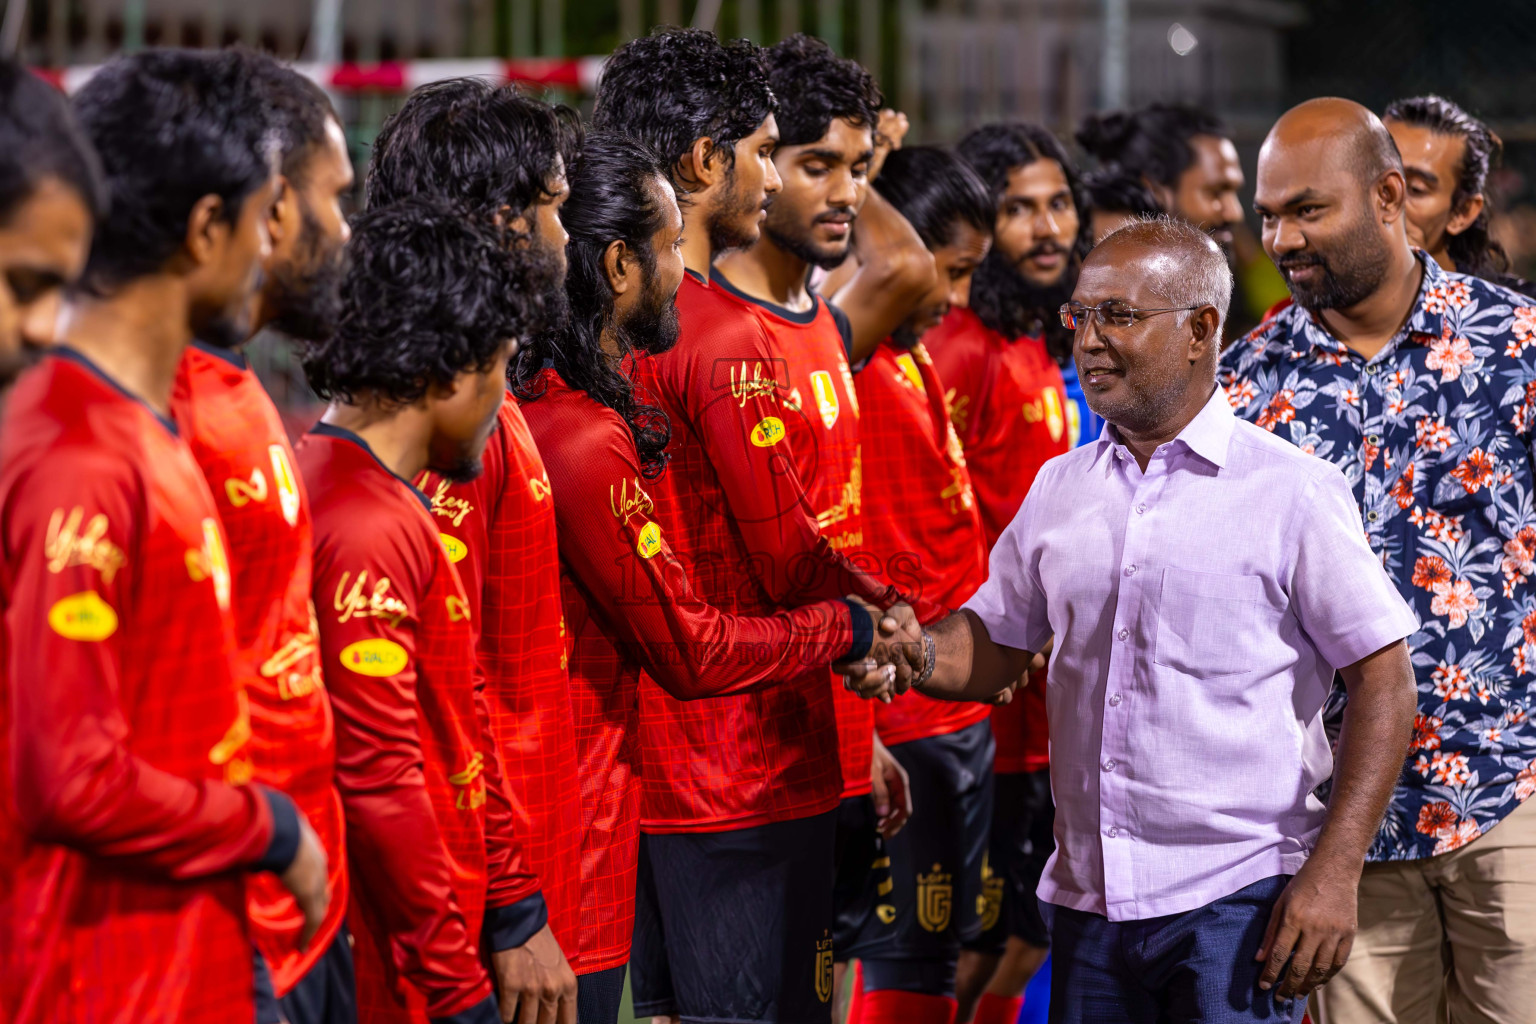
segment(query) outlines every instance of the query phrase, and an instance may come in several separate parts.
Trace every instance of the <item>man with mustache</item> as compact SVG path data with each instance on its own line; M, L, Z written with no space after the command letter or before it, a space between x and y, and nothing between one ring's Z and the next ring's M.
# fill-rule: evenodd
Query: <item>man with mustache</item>
M1072 447L1080 427L1057 362L1070 351L1054 311L1070 297L1078 260L1088 244L1077 177L1060 142L1040 126L1018 123L981 127L961 141L958 150L991 191L996 211L993 247L974 274L968 308L956 308L923 338L943 383L971 477L988 550L1015 515L1042 464ZM1034 884L1051 849L1050 800L1043 676L1013 701L993 711L997 795L988 862L988 929L966 942L958 973L958 1020L998 1024L1016 1019L1025 986L1048 954L1049 937L1034 898Z
M1224 358L1224 383L1238 414L1342 468L1363 511L1363 532L1423 625L1408 639L1419 688L1413 745L1361 878L1355 956L1317 998L1323 1021L1432 1021L1438 1004L1448 1003L1451 1019L1520 1020L1527 1016L1536 976L1536 821L1536 726L1530 719L1536 650L1536 533L1529 510L1536 483L1530 447L1536 407L1536 306L1531 299L1478 278L1450 272L1408 242L1404 167L1391 135L1374 114L1347 99L1318 99L1294 107L1273 126L1260 152L1256 198L1266 249L1289 283L1295 303L1230 347ZM1344 696L1337 694L1329 716L1336 721Z
M258 951L257 1024L343 1022L355 1018L351 954L343 923L348 901L342 813L334 778L334 736L310 601L313 538L310 513L280 414L243 354L243 339L233 347L197 339L182 356L173 391L172 410L209 484L227 535L238 655L251 716L253 778L291 795L326 846L332 898L324 926L305 949L298 945L303 918L290 894L273 879L259 878L249 887L252 936ZM301 339L324 339L336 328L342 251L350 234L340 203L354 181L341 123L321 89L268 56L234 49L229 58L243 61L262 90L280 146L281 190L266 219L272 247L250 330L273 326Z
M664 30L620 48L606 66L594 113L597 126L637 136L657 150L682 198L686 274L678 291L679 337L671 351L638 360L635 383L665 412L673 435L667 472L650 485L659 522L701 597L733 615L769 616L811 601L853 593L882 608L898 599L894 589L856 569L835 546L854 511L854 495L830 494L855 481L849 426L856 415L835 313L802 284L808 264L786 250L774 266L775 286L793 290L802 308L775 313L731 291L741 283L711 272L719 253L760 243L764 201L783 187L773 152L781 133L764 51L743 40L723 45L708 32ZM819 664L803 661L754 693L682 704L646 680L641 689L642 746L646 750L639 899L636 911L634 989L638 1013L763 1021L825 1019L833 995L832 864L841 784L832 676ZM839 65L791 88L820 111L795 122L798 176L823 182L832 201L800 208L811 216L858 205L854 177L869 148L878 107L868 77ZM805 370L797 383L771 335L781 328L831 348L813 386ZM803 476L797 443L835 431L841 441L820 485ZM852 123L834 151L813 154L809 144L828 132L834 104ZM847 248L847 224L823 224L809 231L817 250ZM866 738L860 773L868 792L871 757ZM838 92L824 96L822 76L837 82ZM701 863L712 865L707 879L687 868ZM803 68L820 61L823 50L813 50ZM785 60L807 47L796 41ZM786 269L798 263L801 283Z

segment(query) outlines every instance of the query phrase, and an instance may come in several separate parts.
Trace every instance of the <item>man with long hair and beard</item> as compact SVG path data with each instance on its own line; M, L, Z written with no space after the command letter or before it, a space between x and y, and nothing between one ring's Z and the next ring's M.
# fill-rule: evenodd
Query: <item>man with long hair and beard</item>
M856 569L835 547L856 502L811 495L800 463L835 426L843 440L820 473L845 485L854 483L855 403L835 313L791 279L808 265L787 253L774 269L775 285L793 289L804 308L771 314L711 271L721 250L759 244L764 201L783 187L773 150L780 138L765 52L744 40L723 44L708 32L664 30L621 47L605 67L594 114L598 126L635 135L654 148L682 199L684 276L678 293L679 339L673 350L638 360L637 383L655 397L673 432L668 470L652 486L656 517L702 598L737 616L776 616L797 605L853 593L882 608L898 601L894 589ZM828 1013L833 991L832 862L841 789L833 683L822 662L783 662L774 685L748 694L684 704L648 680L641 687L641 743L646 753L633 983L636 1011L643 1015L763 1021L817 1019ZM840 64L795 88L821 110L804 119L815 127L796 139L795 174L809 182L822 167L826 180L791 205L812 221L818 247L845 249L862 166L869 158L879 97L863 70ZM795 384L766 317L787 329L813 331L830 349L824 364ZM868 732L858 774L868 792L871 761ZM812 152L833 123L838 130L835 151ZM812 45L801 38L784 43L785 60ZM841 83L836 94L823 88L829 76ZM822 46L801 67L821 61Z
M1530 298L1477 277L1451 272L1408 241L1409 201L1402 160L1387 127L1371 112L1349 100L1326 98L1303 103L1280 117L1260 149L1255 200L1266 250L1287 280L1295 302L1225 351L1221 378L1236 413L1341 467L1363 513L1362 530L1422 625L1408 640L1419 693L1415 733L1387 813L1361 867L1355 860L1359 924L1351 956L1317 957L1317 980L1332 977L1315 997L1322 1021L1429 1021L1445 1003L1453 1020L1520 1020L1536 982L1536 912L1527 895L1536 890L1536 791L1531 783L1536 727L1528 713L1532 702L1530 616L1536 541L1528 510L1536 482L1531 453L1536 377L1528 352L1536 340L1536 306ZM1347 695L1337 688L1322 713L1330 730L1342 727Z
M567 1006L576 999L576 972L583 972L580 936L580 827L577 761L561 609L555 519L545 467L515 398L506 389L476 479L459 482L431 469L415 482L431 500L432 512L465 587L471 627L477 638L483 696L511 796L511 815L547 911L547 927L497 936L497 943L522 947L519 956L503 959L502 993L521 992L533 1000ZM375 142L367 185L369 207L378 208L410 195L434 195L461 201L476 219L505 227L518 253L531 313L528 339L564 321L565 242L559 211L567 197L566 168L579 152L581 131L572 113L528 96L515 85L496 86L466 77L417 89L383 127ZM528 894L503 890L499 902Z
M667 538L661 501L647 492L667 465L670 426L665 413L642 397L631 377L634 360L666 352L680 335L674 300L684 276L682 217L662 162L641 144L619 135L589 135L571 179L572 197L563 214L569 232L567 289L571 314L566 326L539 339L536 357L519 362L516 389L549 474L556 516L582 797L583 952L598 950L582 977L578 1004L583 1022L612 1024L617 1014L634 919L640 816L640 671L671 699L689 701L756 690L793 677L796 669L860 656L869 649L879 615L882 635L895 635L898 622L856 599L832 599L756 618L725 613L697 597ZM718 876L733 869L703 851L671 868L693 872L696 895L707 898ZM817 908L784 907L771 886L755 903L716 910L762 924L753 906L805 915ZM807 992L815 992L815 955L785 961ZM817 871L816 848L803 846L790 870ZM734 945L711 953L738 961L743 949ZM689 976L680 985L705 985L714 979Z
M1042 464L1073 446L1082 421L1067 394L1061 366L1070 366L1070 332L1061 332L1055 310L1070 297L1089 234L1079 182L1063 147L1045 128L1012 122L980 128L962 139L957 150L991 190L996 210L993 247L973 277L969 308L956 308L923 339L947 391L955 427L965 454L989 550L1017 511ZM958 1020L991 1024L1016 1017L1025 985L1045 959L1050 941L1033 890L1051 850L1051 811L1043 671L1038 671L1014 701L994 710L996 801L988 863L988 926L978 938L967 939L958 974Z
M307 498L298 480L281 416L237 344L231 347L196 339L181 358L172 395L173 414L209 484L228 538L237 647L251 718L254 779L287 791L307 817L327 849L332 899L324 926L305 949L298 946L303 919L290 894L273 879L258 879L249 889L252 936L258 951L257 1024L343 1023L355 1017L351 955L343 921L348 905L341 805L334 781L334 735L311 611L312 527ZM263 94L280 147L280 192L266 219L272 245L250 330L273 326L301 339L325 338L336 328L343 249L350 234L340 203L355 181L341 124L324 93L309 80L267 56L236 49L226 59L243 61Z

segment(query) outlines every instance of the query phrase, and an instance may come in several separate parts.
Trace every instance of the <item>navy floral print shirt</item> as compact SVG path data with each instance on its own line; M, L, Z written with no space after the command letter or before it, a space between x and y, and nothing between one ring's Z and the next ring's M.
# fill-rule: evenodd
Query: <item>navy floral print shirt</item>
M1237 414L1340 466L1353 486L1367 538L1422 623L1408 641L1418 683L1418 712L1408 760L1368 860L1417 860L1456 849L1488 831L1536 791L1536 727L1529 716L1536 687L1536 515L1531 447L1536 419L1536 301L1480 279L1445 271L1419 251L1425 274L1415 309L1400 332L1370 361L1343 346L1305 309L1291 304L1229 347L1222 357L1222 381ZM1325 711L1334 730L1342 717L1345 694L1339 686Z

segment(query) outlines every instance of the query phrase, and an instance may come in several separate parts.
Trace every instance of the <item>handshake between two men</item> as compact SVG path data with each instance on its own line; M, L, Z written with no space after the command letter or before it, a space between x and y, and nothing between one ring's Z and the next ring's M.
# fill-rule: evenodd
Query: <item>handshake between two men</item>
M871 616L873 640L866 656L834 664L833 669L843 675L845 687L863 697L889 703L892 698L913 689L933 699L1001 704L1010 701L1013 692L1026 678L1035 654L994 643L979 618L968 609L959 610L925 628L918 621L910 605L901 602L884 611L850 595L848 602Z

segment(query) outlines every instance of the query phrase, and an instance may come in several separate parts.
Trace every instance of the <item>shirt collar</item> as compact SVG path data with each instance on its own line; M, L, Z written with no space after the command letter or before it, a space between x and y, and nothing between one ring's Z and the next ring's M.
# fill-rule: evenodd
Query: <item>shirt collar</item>
M1171 444L1182 443L1188 450L1218 468L1224 467L1236 421L1231 405L1223 389L1217 386L1210 398L1200 411L1179 433ZM1106 421L1101 431L1098 442L1101 454L1123 445L1113 425Z
M1423 250L1416 247L1412 250L1424 270L1420 290L1414 301L1414 308L1403 327L1383 351L1391 350L1406 335L1417 334L1440 338L1443 332L1445 303L1433 301L1450 282L1447 272ZM1317 315L1294 302L1278 316L1289 319L1291 344L1300 356L1315 348L1336 353L1343 353L1346 347L1322 325Z

